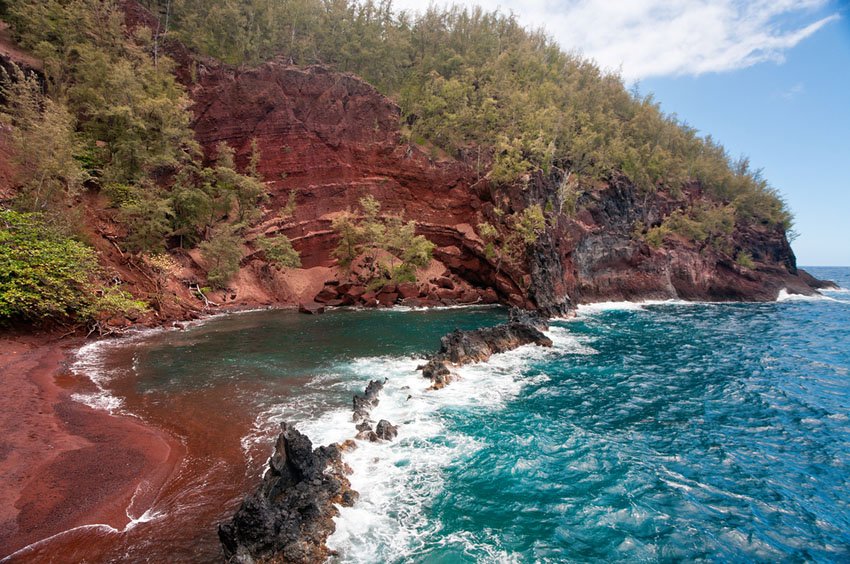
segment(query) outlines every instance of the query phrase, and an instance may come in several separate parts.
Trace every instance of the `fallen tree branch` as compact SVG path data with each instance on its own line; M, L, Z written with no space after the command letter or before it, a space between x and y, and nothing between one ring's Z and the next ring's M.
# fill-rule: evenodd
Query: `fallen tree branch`
M203 300L205 304L205 308L209 308L211 306L215 307L219 307L221 305L208 299L207 297L201 289L198 284L193 284L189 286L190 291L192 291Z

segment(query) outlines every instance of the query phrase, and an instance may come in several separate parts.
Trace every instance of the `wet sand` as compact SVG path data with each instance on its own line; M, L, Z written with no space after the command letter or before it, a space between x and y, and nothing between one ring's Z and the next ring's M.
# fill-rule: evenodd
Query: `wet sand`
M148 508L183 458L185 450L180 442L167 433L130 417L120 417L92 409L71 399L71 393L86 390L91 383L73 375L67 369L68 356L83 343L79 338L58 339L56 335L20 335L0 334L0 374L3 392L0 398L0 559L13 555L9 561L22 562L31 560L30 551L21 549L77 527L99 524L121 531Z

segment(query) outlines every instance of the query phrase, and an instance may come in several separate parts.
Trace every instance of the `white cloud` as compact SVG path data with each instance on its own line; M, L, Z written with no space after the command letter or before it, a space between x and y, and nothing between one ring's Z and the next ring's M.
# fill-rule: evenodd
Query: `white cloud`
M766 61L783 62L785 52L839 16L835 14L818 18L815 13L823 10L829 0L496 0L460 0L453 2L442 0L436 4L480 5L488 10L497 9L515 13L523 24L534 27L544 27L566 50L576 50L594 59L605 69L622 71L624 78L632 80L655 76L695 75L741 69ZM422 10L428 2L412 0L394 0L395 9Z

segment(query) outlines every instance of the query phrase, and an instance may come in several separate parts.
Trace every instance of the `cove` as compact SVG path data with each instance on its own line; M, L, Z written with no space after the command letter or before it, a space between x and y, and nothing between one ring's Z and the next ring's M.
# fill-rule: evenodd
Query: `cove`
M317 445L349 438L351 425L351 396L373 378L389 378L372 418L386 418L400 427L396 441L364 445L345 456L359 503L343 509L329 543L340 562L632 561L636 560L837 561L847 559L850 449L850 298L845 290L821 298L762 304L624 303L581 307L577 318L551 324L552 349L524 347L459 370L461 379L435 392L417 369L447 331L499 324L507 312L491 308L430 311L339 311L315 318L282 312L255 312L221 318L183 332L168 332L91 350L84 368L100 375L103 387L128 411L182 439L189 452L174 480L159 494L146 521L121 534L88 529L45 546L36 556L66 551L76 557L93 559L153 557L215 562L220 556L214 525L230 517L244 495L258 483L279 421L291 421ZM850 270L816 272L850 287Z

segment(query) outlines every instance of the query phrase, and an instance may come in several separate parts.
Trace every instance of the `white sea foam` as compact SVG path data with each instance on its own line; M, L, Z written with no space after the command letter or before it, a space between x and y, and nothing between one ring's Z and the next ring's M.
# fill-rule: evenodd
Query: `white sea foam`
M694 301L690 301L679 299L668 299L664 300L623 301L598 302L578 305L576 309L578 317L585 317L609 311L642 311L648 306L670 305L681 306L690 306L722 303L720 302Z
M122 532L117 529L109 525L103 524L90 524L71 528L46 538L42 539L24 547L5 557L0 560L0 564L10 563L14 559L22 557L28 553L54 540L65 536L76 531L95 530L101 530L106 532L117 533Z
M96 410L102 410L113 414L118 413L124 402L119 398L112 395L108 392L102 390L94 393L75 393L71 395L72 399Z
M819 293L811 295L806 295L788 292L787 288L784 288L779 291L775 302L800 301L838 301L824 294Z
M76 351L70 370L76 375L88 378L97 388L97 392L72 394L71 398L95 409L99 409L114 413L119 412L123 404L122 400L112 395L107 388L107 383L115 376L106 369L106 359L110 351L120 347L131 346L156 334L168 330L164 328L134 330L120 338L96 340L83 346Z
M839 303L846 304L850 303L850 296L847 295L850 294L850 289L841 287L834 289L827 289L821 290L822 294L832 300Z
M94 409L103 410L113 414L120 412L123 405L123 401L109 392L106 386L113 376L105 367L105 361L110 351L116 348L135 345L157 334L167 332L199 327L223 317L265 311L265 309L250 309L212 314L197 320L188 321L177 327L161 327L141 329L135 329L119 338L96 340L85 345L76 351L70 370L76 375L85 377L92 381L97 388L97 392L87 393L77 393L70 395L73 399Z
M371 415L374 420L386 419L399 427L399 436L391 443L370 443L360 441L356 450L346 455L346 462L353 468L352 485L361 495L355 508L343 508L337 523L337 531L328 541L329 546L340 551L343 562L358 562L404 558L423 548L439 527L439 523L429 522L425 514L429 501L439 494L443 486L442 471L449 464L473 453L482 447L474 438L447 428L438 411L450 406L455 409L498 410L519 392L523 385L522 368L541 353L540 349L525 347L493 358L490 362L463 367L457 370L459 379L440 391L428 391L429 384L416 369L416 363L405 359L369 359L358 361L358 371L371 375L386 374L390 376L382 392L380 402ZM336 432L324 432L326 422L335 426L334 418L328 418L318 426L306 424L304 430L317 436L333 437ZM350 410L345 413L348 429L352 429Z
M498 412L528 385L545 386L551 377L531 368L534 363L553 355L596 353L587 340L574 337L566 327L555 326L547 333L553 341L553 349L529 345L491 358L488 362L460 367L456 371L458 379L442 390L429 390L430 383L417 369L423 359L407 357L373 357L356 359L315 378L307 387L315 390L268 409L257 418L252 433L242 440L246 454L267 441L276 431L276 424L283 420L297 421L297 427L317 445L348 440L356 434L350 404L329 410L323 403L329 388L355 393L362 392L369 380L387 378L378 406L370 414L374 421L385 419L398 426L398 437L392 442L373 443L357 440L358 448L345 454L345 462L354 470L349 479L360 496L354 507L342 509L327 545L340 553L340 562L367 562L411 559L435 540L441 524L427 517L428 506L443 489L443 469L484 447L477 439L448 427L442 412L448 409L454 412L468 410ZM473 547L475 539L456 535L451 539L443 539L471 553L488 554L493 561L511 561L511 557L498 549L497 543L486 541L486 546Z
M584 336L578 337L574 335L565 327L553 325L547 333L547 335L553 342L552 354L560 355L569 354L587 355L598 354L598 351L589 345L594 341L591 337Z
M131 500L130 506L126 510L126 514L129 522L120 530L110 525L97 523L78 526L71 528L35 542L22 548L0 560L0 564L4 564L12 561L17 558L23 557L32 551L37 549L55 540L76 532L86 531L91 530L114 534L121 534L126 533L140 524L150 522L162 517L167 513L160 511L148 510L136 519L131 516L131 508L139 491L138 487Z
M827 293L846 294L850 294L850 289L842 287L838 287L834 288L826 289L820 291Z
M106 354L109 348L114 346L118 341L101 340L90 343L80 348L76 353L71 369L74 374L86 377L97 387L97 391L90 393L72 393L72 399L95 409L104 410L115 414L122 406L122 400L109 393L105 387L110 378L104 366Z
M644 309L644 303L627 301L609 301L578 305L576 309L578 315L583 316L591 315L608 311L631 311Z

